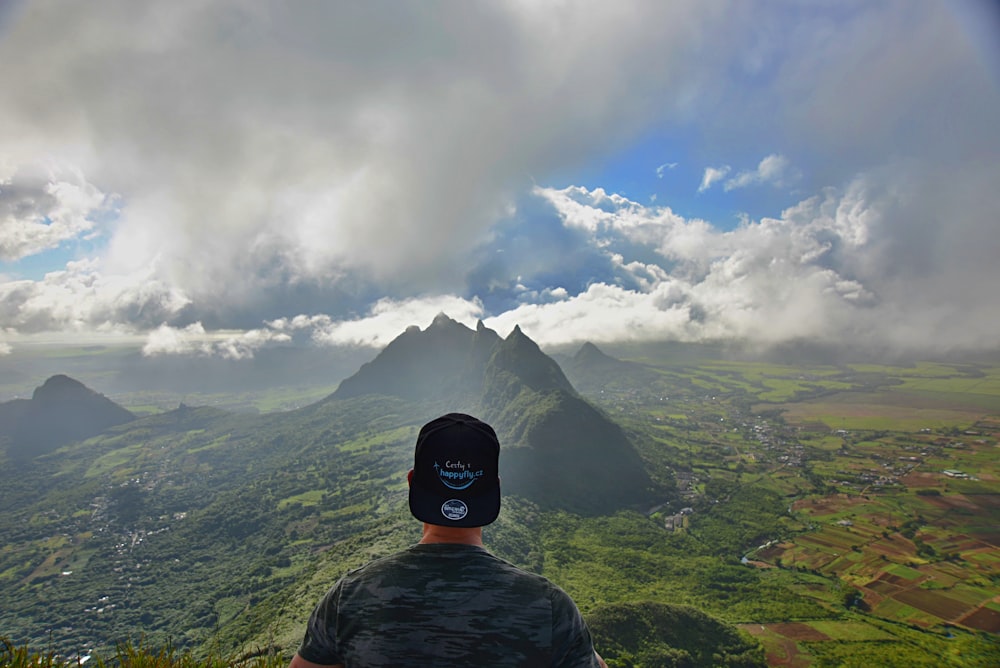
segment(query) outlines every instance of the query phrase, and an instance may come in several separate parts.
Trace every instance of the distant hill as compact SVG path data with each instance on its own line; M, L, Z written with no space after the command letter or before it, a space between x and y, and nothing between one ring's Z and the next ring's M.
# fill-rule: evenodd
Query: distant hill
M643 602L617 604L604 607L593 613L588 620L592 632L606 659L614 659L622 665L677 667L696 666L727 666L745 668L763 668L767 665L761 646L742 635L736 628L689 606Z
M561 363L574 387L585 393L596 393L602 390L623 387L647 386L659 377L657 372L639 363L620 360L605 353L592 343L586 342L572 358L563 359Z
M5 442L7 453L12 459L25 459L47 453L65 444L94 436L109 428L134 420L135 416L129 411L102 395L88 388L78 381L64 375L51 376L35 390L30 400L16 400L0 404L0 442Z
M372 393L432 403L443 411L459 410L478 414L496 427L502 443L501 470L505 490L551 507L586 513L603 513L650 500L652 486L641 459L623 431L576 392L558 364L516 326L506 340L480 322L474 331L441 313L425 331L413 326L390 343L378 356L341 384L330 400L338 400Z

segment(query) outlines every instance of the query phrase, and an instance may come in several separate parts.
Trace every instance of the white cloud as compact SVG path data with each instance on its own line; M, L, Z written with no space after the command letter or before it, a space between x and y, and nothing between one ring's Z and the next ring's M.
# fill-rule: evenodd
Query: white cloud
M564 338L578 322L599 333L600 306L616 333L623 313L635 332L687 337L723 335L882 338L907 345L995 343L998 175L1000 91L948 3L816 3L789 13L786 3L401 3L390 13L366 3L173 2L164 4L112 0L78 3L36 0L5 16L0 51L0 87L0 258L17 262L100 235L99 250L36 281L16 279L19 267L0 266L0 328L23 336L55 332L161 332L151 349L190 342L192 321L235 333L213 340L212 354L243 355L257 345L284 345L273 333L376 346L442 310L468 323L513 309ZM794 183L802 202L744 223L729 232L691 214L690 202L638 204L598 186L556 190L531 186L564 183L655 136L679 138L666 154L707 164L697 192ZM505 237L507 218L517 221L519 238ZM532 195L552 204L564 227ZM25 166L76 165L47 171ZM654 170L662 178L674 162Z
M211 355L245 360L266 345L286 345L305 336L316 344L382 347L410 326L427 324L442 312L471 327L480 319L503 334L517 324L542 344L672 338L677 340L744 339L766 344L796 339L834 343L852 339L905 351L922 347L967 348L987 344L1000 309L989 294L997 274L986 233L976 250L964 249L965 265L915 263L912 259L939 250L951 254L914 211L937 221L959 201L928 192L927 184L933 173L909 173L909 187L901 190L902 169L860 176L843 189L829 188L786 209L778 218L745 219L736 229L722 230L703 220L683 218L668 207L646 207L615 194L573 186L564 189L536 188L534 195L551 206L567 228L584 232L592 247L604 255L621 282L595 281L578 293L561 286L528 286L532 277L518 277L518 305L491 316L479 300L446 295L404 299L381 298L360 317L317 314L278 318L247 332L206 331L201 323L180 327L164 324L152 330L143 349L145 355ZM67 272L46 277L51 294L32 294L21 302L73 326L112 327L107 305L157 304L160 313L178 312L186 303L182 296L166 294L152 283L144 300L128 291L105 286L96 266L76 264ZM987 218L989 202L964 201L974 219L965 229L974 233ZM899 226L909 226L911 237L897 237ZM959 292L942 292L942 285L953 285ZM975 193L986 192L974 184L967 184Z
M952 192L945 200L932 181L935 172L897 168L860 176L843 189L830 188L785 210L779 218L746 219L738 228L726 232L700 220L687 220L666 208L649 208L624 200L609 208L610 197L578 188L536 190L557 210L565 225L585 230L638 289L593 283L587 291L554 304L525 305L486 321L503 328L519 322L528 334L545 344L666 337L687 340L734 338L769 343L805 338L816 342L882 345L898 351L964 349L991 345L990 319L1000 317L1000 305L986 293L1000 278L982 245L997 247L989 232L987 209L997 201L977 184L970 189L984 199L959 201ZM952 253L931 221L957 222L949 212L962 211L965 220L957 227L981 240L975 250L957 251L966 264L951 261ZM660 261L639 261L636 252L655 248ZM984 180L978 166L968 172ZM989 172L1000 178L1000 168L993 166Z
M213 343L213 353L225 359L245 359L252 358L257 350L271 344L283 344L290 343L292 339L288 335L263 329L253 329Z
M669 163L665 163L658 166L655 171L657 177L661 179L664 177L666 170L672 170L676 168L679 163L675 162L671 162Z
M673 306L663 309L657 307L658 291L644 293L604 284L594 284L586 291L567 300L545 305L532 304L524 305L483 322L505 336L516 325L541 344L556 345L585 341L598 342L636 340L654 340L662 338L665 331L672 336L689 328L690 317L686 305Z
M201 322L197 322L182 328L175 328L164 324L149 333L141 350L143 357L153 357L167 355L202 356L206 357L215 356L232 360L251 359L259 349L272 344L283 344L291 342L292 337L287 334L269 329L256 329L243 332L206 332Z
M533 192L547 201L554 207L566 226L590 232L596 246L606 247L612 238L624 236L637 243L659 249L663 254L671 259L706 259L699 257L701 250L707 248L705 238L713 228L705 221L697 219L687 220L666 206L647 207L616 194L608 195L602 188L590 192L583 188L571 186L564 189L536 188ZM669 244L664 245L664 239L669 240Z
M736 189L759 184L770 184L776 186L784 186L784 180L787 176L790 164L788 159L778 154L770 154L761 160L756 169L741 171L734 177L726 181L723 187L725 191Z
M247 311L274 289L313 282L353 289L357 281L377 281L385 292L402 298L451 288L469 271L466 258L531 179L636 137L654 109L663 110L665 85L686 75L681 67L658 67L653 81L642 66L652 48L665 60L676 60L694 37L687 28L718 19L699 3L653 4L639 12L612 4L583 7L560 3L404 3L388 13L366 3L277 5L265 0L243 2L180 0L164 7L127 0L102 0L78 6L39 0L15 14L0 43L0 61L20 63L0 74L0 142L4 159L20 164L41 154L57 155L79 165L90 182L122 195L122 208L105 261L109 271L128 273L155 260L160 276L191 298L194 310L208 301Z
M153 266L129 275L103 274L100 262L89 260L68 263L65 270L47 273L41 281L22 280L0 283L0 324L23 333L57 331L77 332L114 331L130 332L170 320L179 314L190 302L184 294L157 279Z
M379 300L365 316L350 320L336 320L329 318L298 320L302 325L314 328L312 336L316 342L327 345L355 345L379 348L384 346L410 326L431 322L436 315L443 313L471 328L482 317L483 307L477 300L468 300L451 296L439 296L398 301L389 299Z
M523 285L516 285L519 301L526 303L542 304L563 301L569 298L569 293L564 287L547 287L541 290L533 290Z
M188 354L204 351L206 333L200 321L184 328L175 328L164 324L149 333L145 344L142 348L142 354L147 357L171 354Z
M87 181L79 170L65 165L61 167L47 167L38 166L22 169L0 181L0 261L18 260L58 246L62 242L87 235L95 228L95 216L108 213L113 200Z
M701 183L698 188L699 193L706 191L715 183L721 180L731 171L731 166L726 165L717 168L713 167L708 167L705 169Z

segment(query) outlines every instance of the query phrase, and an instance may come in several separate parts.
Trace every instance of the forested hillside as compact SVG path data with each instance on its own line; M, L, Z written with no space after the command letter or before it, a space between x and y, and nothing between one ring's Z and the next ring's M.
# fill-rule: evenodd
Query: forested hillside
M1000 373L987 367L790 367L643 355L626 365L591 349L566 374L521 333L504 340L483 329L461 331L442 319L420 335L442 326L469 351L453 383L445 377L425 401L384 390L370 370L392 368L377 357L355 382L374 391L337 394L300 410L260 415L236 414L205 407L185 407L132 421L0 471L0 629L14 644L51 649L64 656L106 654L123 638L214 656L235 656L258 647L293 653L315 600L346 570L415 542L420 528L406 511L405 478L418 426L446 408L480 413L497 424L508 463L503 510L484 538L499 556L552 578L573 595L591 624L599 648L612 666L707 665L840 665L850 656L878 666L991 666L1000 655L995 597L1000 568L996 536L995 446L1000 429ZM866 406L884 406L882 422L866 423L845 399L862 391ZM542 465L547 476L517 489L518 457ZM419 344L397 359L421 373ZM578 490L603 484L601 505L588 503ZM920 407L932 389L951 414ZM899 390L914 386L905 416ZM584 395L568 381L585 373ZM883 480L867 477L876 465ZM962 378L980 391L967 393Z

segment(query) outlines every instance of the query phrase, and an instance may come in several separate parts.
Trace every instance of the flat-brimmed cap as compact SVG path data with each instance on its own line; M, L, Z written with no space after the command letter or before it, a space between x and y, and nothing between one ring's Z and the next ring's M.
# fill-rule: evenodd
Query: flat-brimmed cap
M492 426L472 416L460 413L449 413L427 423L420 430L416 444L413 473L409 490L409 506L412 514L423 522L436 525L462 527L475 527L490 524L497 518L500 509L499 462L499 442Z

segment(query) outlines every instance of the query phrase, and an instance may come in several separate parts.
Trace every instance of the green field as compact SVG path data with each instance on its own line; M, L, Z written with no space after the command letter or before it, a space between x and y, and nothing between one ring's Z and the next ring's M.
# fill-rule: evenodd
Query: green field
M499 521L486 530L485 543L501 557L548 576L569 592L591 620L613 605L643 612L650 603L688 606L726 625L735 625L761 643L772 666L1000 666L1000 368L932 362L903 366L856 364L813 366L683 357L645 349L641 382L622 376L580 391L625 430L661 490L654 507L626 508L611 516L581 516L506 497ZM179 428L174 414L58 452L35 476L9 480L13 511L5 516L0 550L1 622L56 631L36 643L110 637L142 627L154 643L173 639L195 650L275 645L286 653L295 647L315 597L346 570L415 541L420 528L407 514L405 472L412 462L412 442L425 409L386 399L328 403L288 416L279 412L298 398L326 396L326 385L233 396L228 400L266 413L233 415L209 408L187 410ZM137 394L132 404L150 412L158 402ZM97 614L104 596L120 606ZM46 492L41 502L18 500L39 490ZM608 655L613 668L629 665L623 656Z
M1000 367L929 362L905 366L857 364L816 368L732 361L704 361L694 370L685 369L675 360L658 360L647 352L642 361L661 365L667 378L672 372L675 386L655 388L671 401L604 399L605 406L634 416L638 426L645 411L665 422L656 426L664 442L674 447L672 463L691 470L700 483L691 490L704 495L705 481L720 480L772 490L787 499L791 512L764 547L748 552L752 562L794 573L812 573L845 587L843 595L857 598L851 614L800 624L744 625L766 645L772 662L783 665L834 665L854 654L877 666L880 644L908 656L882 621L926 630L930 635L917 638L940 638L944 628L964 627L971 634L1000 632L992 606L1000 584L1000 529L1000 477ZM689 372L698 390L711 388L719 394L707 398L685 388L684 374ZM951 654L934 641L928 655ZM704 520L697 513L690 518L693 534ZM816 596L818 590L796 586L795 591ZM830 607L829 594L816 597Z

